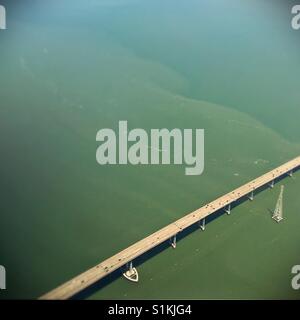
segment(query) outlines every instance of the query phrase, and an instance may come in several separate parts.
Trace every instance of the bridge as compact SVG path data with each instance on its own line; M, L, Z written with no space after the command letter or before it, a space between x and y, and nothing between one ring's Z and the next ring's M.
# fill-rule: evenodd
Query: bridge
M254 194L257 189L269 185L272 189L277 178L282 178L286 175L292 176L293 172L300 168L300 156L276 168L247 183L192 212L177 220L154 233L139 241L111 257L101 262L95 266L72 279L46 294L40 297L40 299L60 300L70 298L93 284L104 278L114 271L128 264L132 265L133 260L162 243L170 240L173 248L176 248L176 235L194 224L198 223L203 231L205 228L205 218L211 215L221 209L230 215L231 206L238 200L246 196L253 201Z

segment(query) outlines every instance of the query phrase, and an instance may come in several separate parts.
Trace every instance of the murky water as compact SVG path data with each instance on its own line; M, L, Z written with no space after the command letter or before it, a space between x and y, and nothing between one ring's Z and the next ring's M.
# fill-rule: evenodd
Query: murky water
M145 236L233 188L300 154L299 107L300 98L299 83L300 64L299 53L299 32L291 30L289 8L280 1L264 4L259 1L155 1L71 1L65 0L48 2L28 1L27 5L8 5L8 29L0 33L0 143L1 147L0 186L0 263L7 268L7 291L0 291L0 298L35 298ZM300 209L299 196L300 178L299 173L285 181L284 211L285 219L280 225L271 220L269 210L274 208L279 192L279 185L258 195L253 202L246 202L234 209L231 216L222 216L208 224L205 233L198 230L178 242L176 250L169 248L138 266L141 281L136 285L119 278L98 290L89 291L85 298L299 298L299 293L291 288L291 267L300 263ZM205 128L205 170L202 176L184 176L184 166L99 166L96 161L96 132L103 127L117 128L118 120L127 120L131 128Z

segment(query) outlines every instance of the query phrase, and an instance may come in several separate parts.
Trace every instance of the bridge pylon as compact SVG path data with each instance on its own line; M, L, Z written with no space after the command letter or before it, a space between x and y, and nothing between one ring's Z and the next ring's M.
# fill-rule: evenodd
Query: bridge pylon
M201 219L203 220L199 220L199 222L198 222L201 229L203 232L205 229L205 218Z
M255 200L254 199L254 193L253 189L249 195L248 194L248 199L251 201Z
M138 274L137 269L133 267L133 265L132 261L128 263L127 262L126 267L127 271L123 273L123 276L128 280L134 282L138 282L139 278Z
M176 235L174 235L170 240L171 245L175 250L176 246L176 244L177 238L176 240Z
M229 215L231 214L231 204L230 204L224 209L228 216Z

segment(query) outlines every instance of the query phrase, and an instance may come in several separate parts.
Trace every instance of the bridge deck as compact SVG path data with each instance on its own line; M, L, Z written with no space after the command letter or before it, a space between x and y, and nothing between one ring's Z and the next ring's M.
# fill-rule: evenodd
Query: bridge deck
M40 299L67 299L78 293L89 286L98 281L122 266L162 243L193 224L221 209L259 188L271 182L275 179L299 167L300 165L300 156L261 176L222 196L200 208L181 218L163 228L143 239L135 243L122 251L107 259L92 268L81 274L41 297Z

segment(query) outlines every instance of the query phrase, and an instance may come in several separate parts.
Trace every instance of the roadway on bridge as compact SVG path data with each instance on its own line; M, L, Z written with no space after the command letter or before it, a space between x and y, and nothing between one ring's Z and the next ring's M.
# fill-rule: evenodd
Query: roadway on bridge
M228 193L179 219L154 233L128 247L120 252L100 263L88 270L41 297L40 299L68 299L106 276L122 266L162 243L171 238L183 230L207 217L220 209L225 208L230 204L254 191L259 188L270 183L283 175L291 172L300 166L300 156L280 166Z

